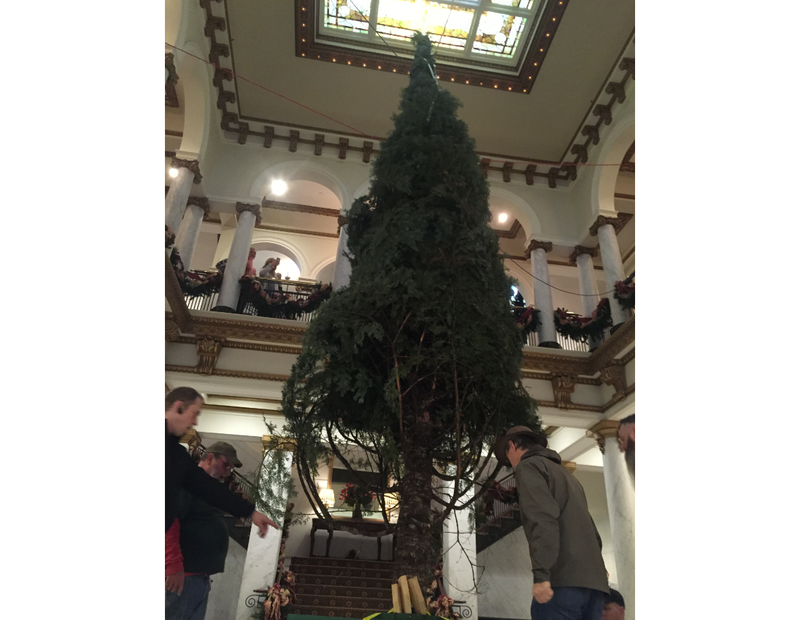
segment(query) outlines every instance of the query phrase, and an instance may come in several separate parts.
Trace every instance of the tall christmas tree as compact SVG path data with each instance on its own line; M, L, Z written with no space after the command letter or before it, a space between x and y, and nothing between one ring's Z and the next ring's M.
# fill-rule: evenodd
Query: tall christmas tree
M521 384L522 340L509 308L511 279L506 275L496 235L489 227L488 185L481 173L474 145L465 123L455 116L460 103L438 85L429 39L418 33L409 84L403 93L393 132L384 142L374 164L370 194L356 200L348 214L348 249L352 267L350 284L337 292L320 310L306 332L302 350L283 392L283 408L289 432L298 441L297 462L302 484L320 517L331 518L314 487L315 468L333 452L356 477L367 468L380 474L363 480L382 502L387 492L399 494L395 575L416 575L427 584L441 552L441 524L453 510L475 508L463 499L476 480L494 477L488 467L490 446L497 434L518 423L540 429L534 403ZM452 497L439 493L440 481L459 481ZM341 449L344 444L358 449L357 458Z

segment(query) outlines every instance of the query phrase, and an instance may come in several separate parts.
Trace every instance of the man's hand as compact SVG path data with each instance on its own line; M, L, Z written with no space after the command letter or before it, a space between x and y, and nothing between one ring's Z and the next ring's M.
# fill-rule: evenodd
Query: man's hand
M180 572L172 574L166 576L165 583L165 588L170 592L180 595L183 589L185 577L185 571L180 571Z
M270 519L268 517L257 511L253 511L251 518L252 522L258 527L259 532L259 536L263 538L266 534L268 525L278 530L278 526Z
M547 603L553 596L553 591L550 582L546 581L547 582L535 583L534 582L532 591L533 597L538 603L543 604Z

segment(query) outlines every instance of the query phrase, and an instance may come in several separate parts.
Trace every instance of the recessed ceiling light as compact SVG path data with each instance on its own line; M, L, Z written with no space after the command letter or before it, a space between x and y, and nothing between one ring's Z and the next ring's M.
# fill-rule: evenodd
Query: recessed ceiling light
M172 178L176 178L178 174L178 170L176 168L172 167L169 170L169 176Z
M271 193L278 196L282 195L287 191L288 187L284 181L276 179L272 181L270 189L271 189Z
M501 223L505 223L507 221L508 217L509 216L505 213L500 213L498 217L498 221Z

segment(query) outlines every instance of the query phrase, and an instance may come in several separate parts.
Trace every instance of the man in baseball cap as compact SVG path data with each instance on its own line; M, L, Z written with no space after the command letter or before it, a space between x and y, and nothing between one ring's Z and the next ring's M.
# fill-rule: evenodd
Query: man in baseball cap
M610 591L605 597L604 606L601 620L625 620L625 602L620 592L614 589L610 589Z
M533 620L553 620L567 618L579 620L601 620L605 594L609 589L601 551L602 543L590 514L582 485L561 464L560 455L547 448L547 437L524 426L515 426L497 439L494 445L494 454L500 463L513 467L524 533L528 541L533 573L531 616Z
M221 511L195 496L181 489L177 504L177 525L168 531L166 539L166 583L165 620L204 620L210 590L210 575L223 572L228 549L229 533ZM229 442L214 442L206 451L199 465L209 476L221 482L230 476L233 469L242 465L233 446Z

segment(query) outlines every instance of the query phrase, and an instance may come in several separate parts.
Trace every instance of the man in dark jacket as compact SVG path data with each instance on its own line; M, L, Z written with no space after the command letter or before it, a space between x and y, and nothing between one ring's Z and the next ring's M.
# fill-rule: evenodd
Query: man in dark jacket
M178 520L167 533L166 548L166 565L167 587L165 613L166 620L204 620L211 582L210 575L223 572L228 549L229 533L221 511L181 489L178 505ZM210 477L222 482L230 475L233 468L242 466L233 445L222 441L211 444L199 465ZM183 582L183 591L179 594L174 587L170 591L170 585L174 585Z
M254 525L258 527L260 537L265 536L268 525L277 529L277 525L269 518L255 510L255 506L212 478L195 463L187 451L179 444L179 438L195 425L203 404L203 399L195 389L187 387L178 387L166 394L165 412L165 532L169 529L177 515L178 492L182 488L212 505L238 517L250 517Z
M604 594L609 591L606 572L601 553L601 541L589 512L585 494L580 484L561 464L560 455L547 448L547 437L524 426L515 426L495 442L494 453L500 463L514 468L523 527L529 546L533 575L531 615L533 620L551 620L569 618L584 620L600 620L603 608Z

